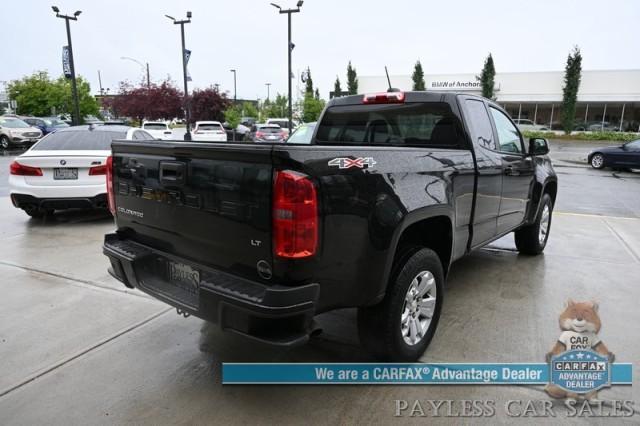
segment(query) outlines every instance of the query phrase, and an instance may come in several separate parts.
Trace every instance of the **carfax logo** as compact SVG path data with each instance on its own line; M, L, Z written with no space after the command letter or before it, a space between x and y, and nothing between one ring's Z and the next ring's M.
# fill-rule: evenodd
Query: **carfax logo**
M550 364L551 372L550 376L552 384L570 393L583 394L596 391L604 387L610 387L610 368L608 358L600 355L593 351L571 350L553 358Z
M559 324L562 332L551 351L547 355L547 360L550 364L550 383L545 387L545 391L554 398L579 399L596 400L598 390L611 385L610 363L614 361L614 356L607 348L598 336L601 326L601 321L598 312L598 304L594 302L576 302L569 300L559 319Z

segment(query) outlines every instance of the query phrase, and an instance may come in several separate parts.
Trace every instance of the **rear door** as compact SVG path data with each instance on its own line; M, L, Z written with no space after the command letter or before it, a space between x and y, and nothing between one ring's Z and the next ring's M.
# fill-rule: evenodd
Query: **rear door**
M118 228L133 240L195 263L220 269L253 279L258 279L257 264L261 261L272 262L271 233L271 203L272 181L271 146L245 146L220 144L173 142L137 142L133 143L113 142L114 187Z
M534 168L533 158L526 155L523 139L517 127L505 113L497 108L490 105L489 110L493 119L495 136L498 143L497 147L502 163L502 189L497 227L497 234L506 233L521 224L524 220L530 199L532 179Z

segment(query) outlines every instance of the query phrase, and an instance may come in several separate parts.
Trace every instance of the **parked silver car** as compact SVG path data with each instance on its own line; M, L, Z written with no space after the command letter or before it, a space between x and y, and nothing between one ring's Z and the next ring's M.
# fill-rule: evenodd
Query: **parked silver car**
M42 137L42 131L39 129L31 126L19 118L2 116L0 119L0 147L3 149L8 149L12 146L16 146L27 147L32 145Z
M548 131L550 130L548 126L535 124L532 120L526 119L514 119L515 123L521 131Z

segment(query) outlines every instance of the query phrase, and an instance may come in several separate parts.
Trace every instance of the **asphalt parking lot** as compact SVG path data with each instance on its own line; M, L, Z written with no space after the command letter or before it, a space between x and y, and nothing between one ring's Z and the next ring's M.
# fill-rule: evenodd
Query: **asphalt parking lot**
M139 292L127 289L107 274L107 260L100 251L103 235L114 228L110 215L100 212L66 212L38 221L13 208L8 197L7 171L12 155L0 157L0 307L0 424L193 423L389 423L394 419L395 399L495 399L499 404L511 399L547 399L541 387L455 386L221 386L221 362L354 362L371 360L359 346L353 309L326 314L318 318L324 332L304 346L290 350L270 347L220 332L217 327L194 318L183 319L171 308ZM434 340L422 359L426 362L541 362L559 335L558 316L566 299L598 300L603 326L599 335L619 361L634 363L634 386L618 386L601 392L600 399L632 399L640 407L640 384L636 367L640 366L640 342L638 336L640 285L640 173L591 170L579 162L591 144L552 144L560 185L549 244L543 257L518 256L510 235L456 263L451 270L442 318ZM498 409L497 416L486 423L514 422ZM557 418L553 423L584 423L585 419ZM448 423L452 419L429 419ZM587 421L599 424L598 418Z

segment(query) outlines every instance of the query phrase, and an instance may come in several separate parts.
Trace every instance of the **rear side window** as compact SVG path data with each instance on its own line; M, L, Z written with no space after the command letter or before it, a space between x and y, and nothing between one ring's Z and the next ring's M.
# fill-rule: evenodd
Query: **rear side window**
M462 145L461 128L458 118L454 115L447 103L432 102L430 103L413 103L399 104L334 106L327 110L318 126L316 141L321 144L388 145L413 146L424 146L450 148Z
M257 131L265 133L279 133L281 132L281 128L276 126L271 126L273 127L259 127L258 126Z
M143 126L144 129L149 130L167 130L168 126L166 124L160 123L145 123Z
M126 132L96 131L88 131L60 131L50 134L35 145L31 150L111 150L111 142L115 139L126 139Z
M467 99L465 102L465 112L468 119L467 122L469 124L470 130L474 144L485 148L495 150L496 148L493 138L493 131L488 113L483 102L479 100Z
M217 124L199 124L197 128L198 130L209 131L219 130L223 130L221 126Z

